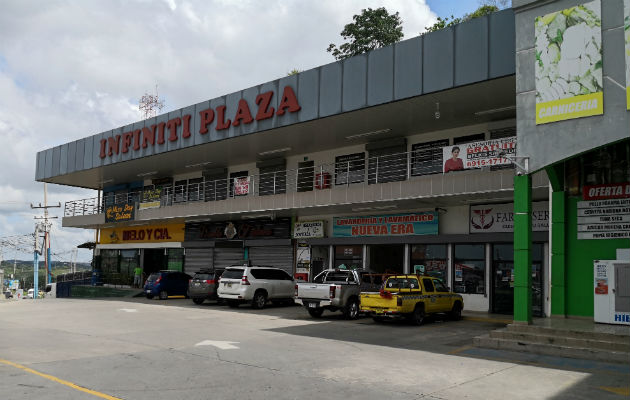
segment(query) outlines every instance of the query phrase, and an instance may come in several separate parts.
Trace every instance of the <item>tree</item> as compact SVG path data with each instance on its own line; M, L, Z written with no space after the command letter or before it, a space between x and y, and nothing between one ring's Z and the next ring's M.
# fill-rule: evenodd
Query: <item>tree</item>
M402 25L402 21L399 16L399 13L389 14L385 8L381 7L376 9L368 8L362 10L361 14L353 16L353 23L347 24L340 33L343 39L348 41L338 47L331 43L327 49L338 61L398 42L403 38Z
M294 68L286 74L288 75L286 76L290 76L299 74L299 73L303 71L298 70L300 69Z
M455 18L454 16L442 18L438 17L436 23L429 27L425 27L425 32L421 33L434 32L444 28L452 26L469 20L487 15L499 11L500 7L504 7L508 4L507 0L485 0L480 6L480 7L471 13L467 14L460 18Z

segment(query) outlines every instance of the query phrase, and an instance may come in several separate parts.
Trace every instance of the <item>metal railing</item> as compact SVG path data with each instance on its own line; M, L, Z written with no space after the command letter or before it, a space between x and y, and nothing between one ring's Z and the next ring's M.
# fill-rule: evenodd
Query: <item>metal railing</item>
M298 192L304 192L350 186L378 184L403 181L430 174L442 173L442 156L437 159L428 159L417 152L406 152L385 155L337 163L237 177L233 176L215 180L211 180L161 188L157 196L155 188L116 194L106 194L101 200L93 198L65 202L64 216L92 215L102 213L107 206L128 203L138 203L159 202L160 207L196 202L222 200L247 196L260 196Z

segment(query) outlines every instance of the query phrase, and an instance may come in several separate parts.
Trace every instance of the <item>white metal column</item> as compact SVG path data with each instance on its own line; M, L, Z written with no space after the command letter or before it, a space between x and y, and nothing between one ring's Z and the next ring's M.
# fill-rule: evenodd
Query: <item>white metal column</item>
M404 247L404 256L403 273L405 274L409 274L410 272L410 251L409 244L405 244Z
M333 245L329 245L329 262L328 269L333 269L334 267L334 247Z

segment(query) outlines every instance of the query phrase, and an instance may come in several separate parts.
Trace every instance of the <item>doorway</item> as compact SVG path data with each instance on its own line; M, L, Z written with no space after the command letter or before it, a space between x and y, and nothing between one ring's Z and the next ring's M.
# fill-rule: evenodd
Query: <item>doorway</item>
M144 274L148 277L151 273L166 269L168 264L168 257L164 248L159 248L157 249L144 249L144 257L143 270Z
M369 265L370 271L376 273L399 274L404 273L404 254L405 244L391 244L389 245L369 245Z
M492 272L492 313L513 315L514 309L514 255L513 244L493 244ZM532 314L537 317L544 317L543 302L544 297L543 288L543 243L532 243Z

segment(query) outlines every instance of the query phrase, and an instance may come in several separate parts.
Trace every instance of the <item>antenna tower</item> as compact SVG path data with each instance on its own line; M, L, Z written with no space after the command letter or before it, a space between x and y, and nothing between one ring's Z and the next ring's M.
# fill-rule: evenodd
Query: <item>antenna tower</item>
M142 96L139 102L139 109L141 113L143 119L147 119L153 117L157 115L157 111L161 111L164 106L164 101L160 100L158 95L157 84L155 87L155 95L151 94L147 92Z

